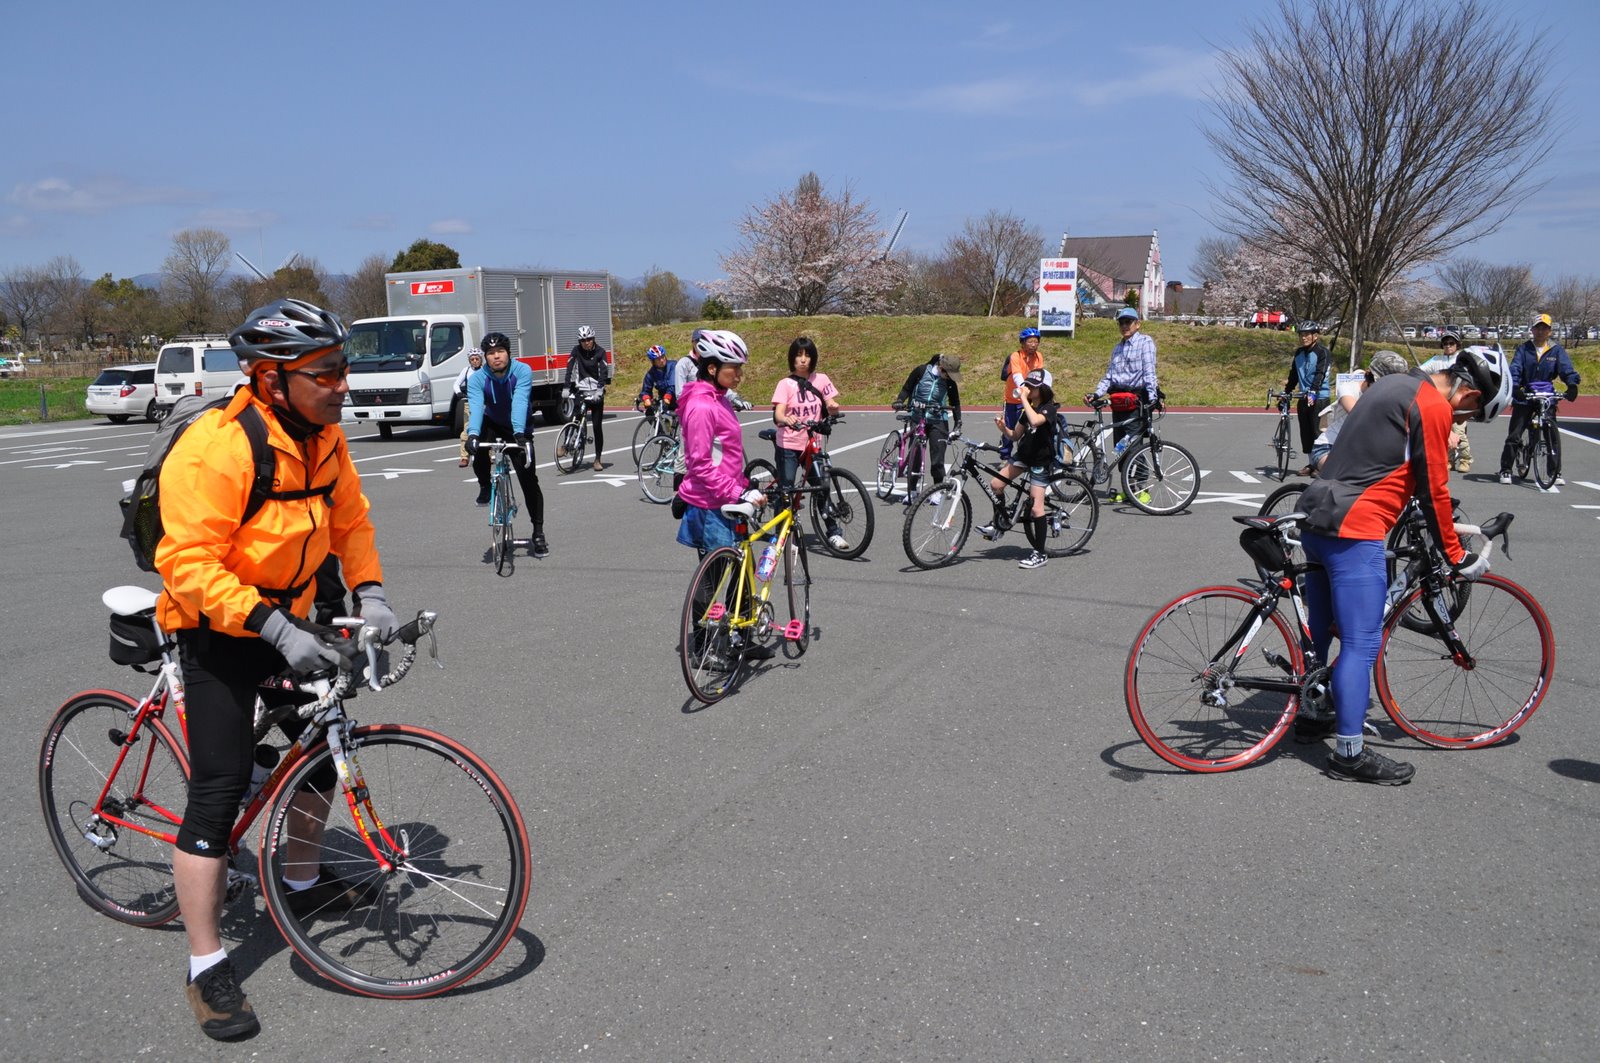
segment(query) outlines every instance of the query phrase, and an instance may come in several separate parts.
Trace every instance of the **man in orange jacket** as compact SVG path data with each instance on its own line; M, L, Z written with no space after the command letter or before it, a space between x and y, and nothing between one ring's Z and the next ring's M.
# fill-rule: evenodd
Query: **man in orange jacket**
M183 432L161 465L160 494L164 534L154 557L165 586L157 607L159 623L176 637L187 694L186 732L192 768L188 798L173 857L175 888L191 952L185 992L204 1033L219 1040L249 1035L260 1026L220 942L220 918L226 890L229 833L252 776L254 703L261 681L281 672L315 673L338 665L348 651L329 629L309 622L317 570L330 555L338 558L366 621L388 638L399 626L386 598L366 500L338 424L348 385L344 327L335 316L308 303L288 298L257 309L229 337L248 380L226 407L206 412ZM296 844L290 852L285 876L295 910L353 906L364 898L362 891L320 866L322 830L334 779L331 770L293 798ZM255 478L254 458L240 416L260 417L276 464L272 491L247 520L244 513ZM291 717L283 729L296 733L305 724Z
M1022 413L1021 390L1024 382L1031 372L1044 369L1044 361L1040 352L1041 334L1036 327L1024 327L1019 334L1019 349L1010 355L1002 370L1003 390L1005 398L1003 417L1006 430L1000 444L1002 461L1009 460L1013 444L1008 432L1015 427Z

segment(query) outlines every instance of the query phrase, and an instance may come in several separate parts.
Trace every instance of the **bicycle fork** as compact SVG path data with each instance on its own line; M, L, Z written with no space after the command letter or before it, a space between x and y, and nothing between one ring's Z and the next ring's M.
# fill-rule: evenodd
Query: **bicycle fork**
M370 792L366 786L354 749L347 746L349 721L342 721L327 731L327 739L340 781L356 830L381 871L391 873L396 870L396 864L380 849L373 836L374 829L388 851L405 860L409 855L409 839L402 830L401 844L397 844L372 807Z

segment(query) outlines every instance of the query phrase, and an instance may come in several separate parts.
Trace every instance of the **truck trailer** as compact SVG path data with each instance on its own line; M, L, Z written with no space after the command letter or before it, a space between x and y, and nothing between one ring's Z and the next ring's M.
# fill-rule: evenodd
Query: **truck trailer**
M596 271L521 270L474 267L386 274L388 316L353 321L345 348L350 365L349 396L343 413L346 423L376 423L381 437L388 438L395 426L437 425L459 435L464 423L464 399L455 393L454 383L467 364L467 350L479 346L485 333L500 332L509 337L512 356L529 365L535 379L530 407L542 412L547 424L559 421L566 364L581 325L592 327L609 363L613 361L609 274Z

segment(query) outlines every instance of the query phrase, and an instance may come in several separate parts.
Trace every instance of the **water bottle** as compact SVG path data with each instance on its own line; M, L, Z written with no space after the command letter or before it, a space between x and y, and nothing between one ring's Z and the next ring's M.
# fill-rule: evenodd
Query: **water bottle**
M255 798L267 781L279 761L279 753L273 746L261 744L255 748L251 779L240 806L242 811Z
M776 567L778 556L777 540L771 540L765 546L757 562L756 573L759 582L766 583L771 579Z
M1126 450L1128 443L1128 437L1125 436L1122 440L1118 441L1115 445L1115 454L1120 455Z

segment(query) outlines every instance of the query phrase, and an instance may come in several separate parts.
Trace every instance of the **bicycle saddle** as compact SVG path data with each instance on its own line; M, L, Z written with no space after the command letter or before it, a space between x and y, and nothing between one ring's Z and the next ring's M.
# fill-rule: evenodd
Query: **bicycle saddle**
M115 615L132 616L154 609L159 596L157 592L135 586L119 586L107 590L102 596L102 601Z
M1254 529L1263 530L1274 529L1284 524L1298 523L1306 518L1307 514L1303 512L1295 512L1287 514L1271 516L1262 516L1250 515L1246 516L1236 515L1231 518L1236 522Z

